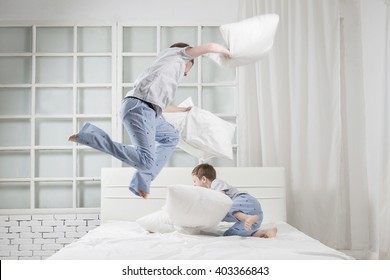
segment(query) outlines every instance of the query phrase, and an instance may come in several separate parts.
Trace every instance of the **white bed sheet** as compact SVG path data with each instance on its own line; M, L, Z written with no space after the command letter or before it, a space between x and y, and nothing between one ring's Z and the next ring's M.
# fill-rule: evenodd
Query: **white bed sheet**
M276 237L270 239L233 236L227 237L211 235L190 235L179 232L165 233L150 233L146 231L135 222L110 221L91 231L77 241L63 248L48 259L53 260L122 260L135 259L139 260L154 259L162 259L166 260L175 259L187 260L192 259L196 260L205 259L225 260L232 259L250 259L285 260L296 259L300 260L319 259L343 260L352 258L343 253L328 247L299 231L287 223L281 222L262 225L263 228L277 225L278 233ZM221 223L213 234L222 234L229 224Z

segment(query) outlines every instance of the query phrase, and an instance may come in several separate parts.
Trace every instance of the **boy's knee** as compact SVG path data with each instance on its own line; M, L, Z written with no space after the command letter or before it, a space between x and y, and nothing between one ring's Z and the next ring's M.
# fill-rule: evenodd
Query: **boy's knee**
M154 167L155 163L155 159L153 155L151 153L147 152L144 152L139 154L139 158L138 163L134 166L137 170L142 171L148 171L152 169Z
M148 171L154 167L155 162L154 158L147 156L143 157L142 158L142 159L138 166L137 167L138 170L143 171Z

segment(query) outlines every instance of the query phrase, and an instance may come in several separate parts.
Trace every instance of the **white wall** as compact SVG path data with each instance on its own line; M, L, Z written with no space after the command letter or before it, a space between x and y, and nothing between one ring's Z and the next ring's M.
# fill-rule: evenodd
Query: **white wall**
M235 21L238 17L238 4L239 0L137 0L0 0L0 20L5 21L45 21L52 20L69 22L70 21L85 22L108 21L112 22L119 21L128 23L147 24L160 24L164 23L181 24L220 24Z

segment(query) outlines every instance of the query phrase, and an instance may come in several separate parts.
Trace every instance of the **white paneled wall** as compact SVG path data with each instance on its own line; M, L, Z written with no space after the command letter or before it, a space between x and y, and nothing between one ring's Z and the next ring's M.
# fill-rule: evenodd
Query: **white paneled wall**
M38 260L45 259L50 256L63 247L81 237L89 231L100 225L100 218L98 213L84 213L80 214L47 214L25 215L0 215L0 260Z

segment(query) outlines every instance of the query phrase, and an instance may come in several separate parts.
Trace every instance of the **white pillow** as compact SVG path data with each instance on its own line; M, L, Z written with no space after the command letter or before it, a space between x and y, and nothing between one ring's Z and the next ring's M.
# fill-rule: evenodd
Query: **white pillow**
M231 123L222 119L210 112L196 107L193 107L187 114L181 135L186 144L190 145L190 147L184 146L180 147L184 150L190 153L193 150L189 148L198 149L206 153L199 159L206 161L213 157L219 157L233 160L233 142L236 126Z
M225 66L239 66L255 62L262 58L266 54L269 52L273 45L275 35L279 20L279 16L275 14L265 14L246 19L241 21L220 26L220 32L231 54L231 58L227 59L221 54L210 53L208 56L220 65Z
M186 228L207 229L216 226L226 215L232 204L232 200L226 195L221 192L201 187L181 185L176 185L168 188L168 193L166 205L166 210L170 219L172 220L175 225Z
M154 212L138 219L137 220L136 222L146 230L152 232L167 233L175 231L175 227L172 221L169 217L166 211L162 210L161 210Z
M191 111L184 113L164 113L164 118L174 126L179 132L181 137L178 146L180 148L186 152L204 161L206 161L214 157L220 157L229 159L233 159L233 141L236 129L235 125L218 117L209 111L198 108L194 106L191 97L179 104L180 107L192 107Z

